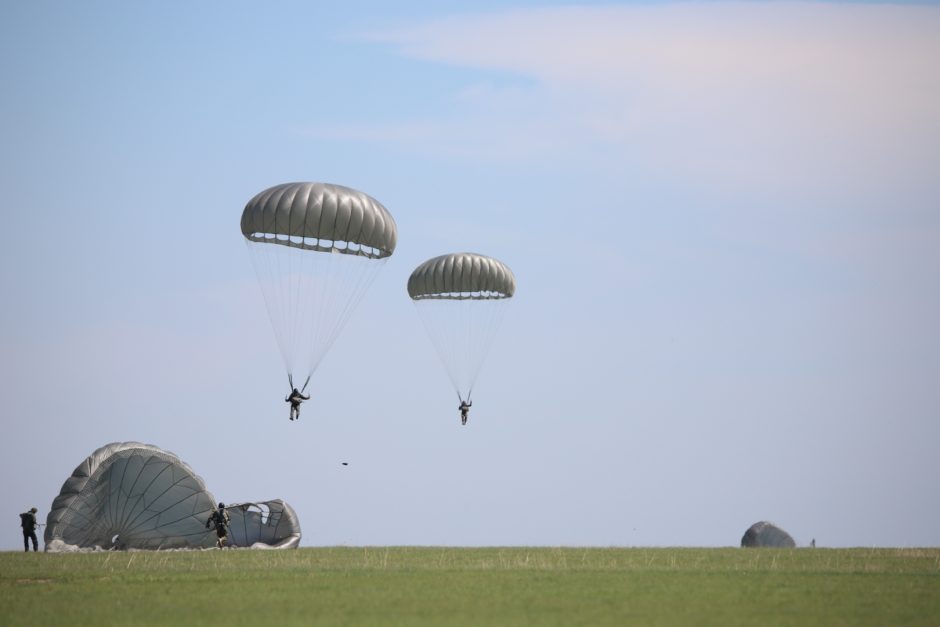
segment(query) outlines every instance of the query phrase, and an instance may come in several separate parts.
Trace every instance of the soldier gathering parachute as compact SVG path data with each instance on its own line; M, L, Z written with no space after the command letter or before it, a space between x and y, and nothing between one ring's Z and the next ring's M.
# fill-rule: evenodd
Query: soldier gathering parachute
M48 515L44 539L47 551L58 552L63 551L129 549L193 549L210 548L216 545L215 534L205 523L216 503L201 479L176 455L152 445L135 442L115 442L99 448L81 463L65 482ZM297 548L301 535L299 521L293 509L282 500L230 506L232 546L258 548Z
M291 386L303 392L317 367L334 342L385 261L394 251L397 240L396 223L386 208L368 195L346 187L323 183L290 183L274 186L259 193L246 204L241 217L241 227L262 291Z
M495 259L474 253L454 253L433 258L419 265L409 277L407 288L432 342L462 404L469 401L482 364L493 342L509 301L515 293L515 278L508 266Z

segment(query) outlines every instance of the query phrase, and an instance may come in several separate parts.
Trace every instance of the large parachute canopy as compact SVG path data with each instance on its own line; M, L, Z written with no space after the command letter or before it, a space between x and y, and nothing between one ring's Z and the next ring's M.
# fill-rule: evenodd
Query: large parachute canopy
M397 227L389 211L373 198L359 191L333 184L303 182L278 185L262 191L248 202L241 216L241 227L263 294L289 379L299 388L307 382L333 343L386 260L394 251L397 240Z
M465 252L439 256L422 263L412 272L407 285L408 293L414 302L428 334L460 399L468 401L482 365L493 342L509 301L515 293L515 278L508 266L493 258L478 254Z
M64 483L48 514L45 538L46 551L64 551L124 549L197 549L215 547L215 532L206 528L206 521L217 503L200 478L176 455L152 445L135 442L115 442L99 448L80 464ZM257 504L246 504L229 508L233 545L243 547L287 548L298 546L301 535L299 521L292 508L279 500L263 502L264 510Z
M741 540L741 547L768 547L791 548L796 547L795 542L791 536L784 530L769 522L763 521L759 521L748 528Z

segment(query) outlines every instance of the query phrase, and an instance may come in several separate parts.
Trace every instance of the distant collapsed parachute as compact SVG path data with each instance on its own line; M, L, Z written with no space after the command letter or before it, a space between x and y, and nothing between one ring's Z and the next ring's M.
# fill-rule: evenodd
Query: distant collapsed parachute
M248 202L241 216L241 226L263 293L278 345L283 357L289 380L299 388L305 386L389 256L394 252L397 240L396 223L386 208L368 195L346 187L324 183L287 183L264 190Z
M111 443L98 449L76 468L54 501L48 515L44 539L47 552L104 549L197 549L215 547L216 534L204 525L216 502L201 479L177 456L156 446L134 442ZM281 500L227 507L231 518L230 541L234 546L258 548L297 548L301 535L299 521L293 509Z
M785 531L769 522L763 521L754 524L747 530L741 540L741 547L768 547L793 548L796 546L792 537Z
M433 258L416 267L408 280L407 289L460 399L468 401L483 362L492 344L510 298L514 295L516 286L513 273L506 265L495 259L474 253L456 253Z

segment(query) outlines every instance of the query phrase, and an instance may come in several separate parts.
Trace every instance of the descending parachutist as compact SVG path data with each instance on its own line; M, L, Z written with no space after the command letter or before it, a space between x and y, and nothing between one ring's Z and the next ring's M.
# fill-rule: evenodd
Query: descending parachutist
M285 398L285 402L289 402L291 404L290 411L290 420L299 420L299 408L301 403L306 400L309 400L310 396L304 396L295 386L289 395Z
M515 278L511 269L499 260L476 253L464 252L441 255L425 261L414 270L408 280L407 289L460 401L459 410L462 425L466 425L475 382L487 353L495 338L497 329L507 306L512 301L516 288Z
M275 338L282 355L291 388L295 388L293 377L303 375L308 382L381 267L394 251L397 243L397 227L391 213L374 198L347 187L326 183L296 182L273 186L257 194L244 206L240 224L271 320ZM291 421L299 418L299 403L305 399L305 383L284 400L291 403Z

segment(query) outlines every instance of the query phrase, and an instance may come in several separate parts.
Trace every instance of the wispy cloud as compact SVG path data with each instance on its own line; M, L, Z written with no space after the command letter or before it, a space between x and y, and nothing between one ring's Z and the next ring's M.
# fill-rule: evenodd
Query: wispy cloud
M733 177L736 185L774 181L779 185L812 182L871 185L881 180L923 183L934 178L940 152L940 7L802 3L680 3L660 5L526 10L439 19L388 32L369 34L369 39L395 45L402 54L432 62L501 72L500 84L472 84L454 96L454 110L447 118L416 124L410 122L394 129L344 129L347 137L450 147L451 151L495 157L589 158L598 146L608 161L612 149L621 163L670 169L686 177L719 184ZM507 89L505 76L521 78Z

